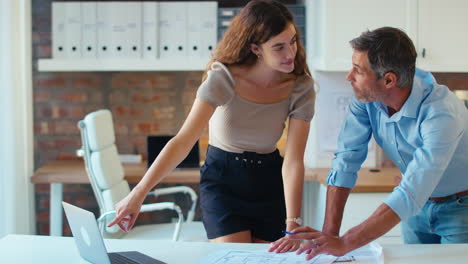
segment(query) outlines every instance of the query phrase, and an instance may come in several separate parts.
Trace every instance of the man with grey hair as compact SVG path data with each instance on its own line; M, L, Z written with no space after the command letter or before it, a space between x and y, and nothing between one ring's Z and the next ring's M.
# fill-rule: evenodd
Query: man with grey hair
M386 233L401 221L404 243L468 243L468 112L464 105L446 86L437 84L432 74L415 68L417 54L410 38L400 29L385 27L364 33L350 42L353 49L352 68L347 76L355 95L349 107L349 112L339 136L338 147L332 167L327 179L327 197L325 219L322 233L307 226L292 230L297 235L287 235L291 239L307 239L301 245L299 253L306 252L309 259L321 253L325 253L339 256L367 244ZM399 168L403 176L400 183L370 217L341 236L339 234L344 207L350 191L354 187L357 177L357 172L367 155L368 143L373 134L376 141Z

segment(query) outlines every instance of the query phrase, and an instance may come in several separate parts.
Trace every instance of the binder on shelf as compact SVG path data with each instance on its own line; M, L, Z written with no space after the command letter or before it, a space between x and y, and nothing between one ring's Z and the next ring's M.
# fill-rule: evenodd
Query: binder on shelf
M60 59L65 57L65 16L66 14L65 3L61 2L52 2L52 57L55 59Z
M120 55L120 57L135 59L141 59L142 57L142 2L116 2L119 10L119 13L122 14L122 20L124 28L124 32L121 36L120 41L123 47L123 51Z
M81 57L81 10L79 2L52 2L52 54L53 58L61 59L70 58L77 58Z
M112 46L113 46L112 33L112 26L111 28L113 14L112 5L114 3L108 2L97 2L97 59L106 59L114 57Z
M211 55L215 48L217 41L217 15L218 3L214 1L209 2L199 2L200 10L201 33L202 47L200 54L203 59L210 59Z
M187 37L186 30L186 3L182 2L160 2L159 12L160 46L160 59L171 58L182 58L186 56L186 42Z
M126 24L127 20L126 13L123 6L124 2L107 2L107 7L111 12L108 22L110 23L110 54L111 58L121 58L125 57L124 54L124 43L127 33L127 26Z
M110 54L112 58L141 58L141 2L109 2L107 7L111 10L111 14L109 18L110 24L110 37L111 41Z
M159 56L159 24L158 26L159 18L158 20L159 12L159 2L142 2L142 15L143 19L142 24L142 57L145 59L157 59Z
M175 45L175 50L174 55L179 58L186 57L187 53L187 46L186 48L187 40L187 35L186 31L187 23L187 3L181 2L173 2L172 5L173 5L171 9L173 13L173 17L172 18L174 22L174 31L171 32L171 38Z
M95 59L97 56L97 2L81 2L82 28L81 41L82 47L81 45L82 58L91 58Z
M81 18L81 2L66 2L62 4L66 5L65 6L65 33L64 35L65 39L64 43L65 51L65 58L70 59L81 58L81 27L82 23Z
M202 51L202 18L201 14L202 8L200 2L189 2L187 5L187 38L187 56L191 58L200 58Z
M139 59L142 55L141 49L142 39L142 28L141 24L142 20L142 2L97 2L97 28L98 50L97 57L102 59L117 58L126 58Z
M159 42L160 40L159 47L159 57L162 59L166 58L170 58L171 53L173 46L171 45L169 37L171 28L170 22L171 23L169 11L170 11L170 3L166 2L160 2L158 18L159 20Z

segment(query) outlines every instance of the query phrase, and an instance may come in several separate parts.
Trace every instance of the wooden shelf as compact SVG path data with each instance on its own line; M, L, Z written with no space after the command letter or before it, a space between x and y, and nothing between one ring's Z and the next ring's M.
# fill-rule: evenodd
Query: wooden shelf
M99 59L101 60L93 59L38 59L38 70L42 72L65 72L86 71L90 72L109 71L204 71L208 60L196 58L186 58L180 59L181 58L172 60L168 59L154 60L134 59Z

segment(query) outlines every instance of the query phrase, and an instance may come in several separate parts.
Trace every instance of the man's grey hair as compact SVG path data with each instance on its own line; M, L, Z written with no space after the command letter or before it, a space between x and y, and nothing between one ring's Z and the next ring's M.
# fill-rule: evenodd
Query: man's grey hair
M350 41L352 48L358 51L367 52L369 62L372 70L375 72L378 79L382 78L386 73L391 72L397 76L397 86L401 88L411 88L414 78L417 53L413 43L406 33L399 29L390 27L384 27L373 30L364 32L358 37Z

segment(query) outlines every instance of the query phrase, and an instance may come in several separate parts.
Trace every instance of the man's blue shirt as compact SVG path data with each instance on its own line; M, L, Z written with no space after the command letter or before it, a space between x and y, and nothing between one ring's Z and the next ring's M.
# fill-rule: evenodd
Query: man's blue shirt
M368 143L372 135L383 150L395 163L402 173L403 177L401 182L386 199L385 203L395 211L403 222L420 211L429 197L441 197L468 190L468 131L468 111L464 105L446 86L437 84L432 74L418 69L417 68L410 95L401 109L390 117L386 106L380 102L362 103L354 97L349 107L349 112L341 130L338 141L338 150L327 180L328 185L351 188L355 185L358 171L367 155Z

